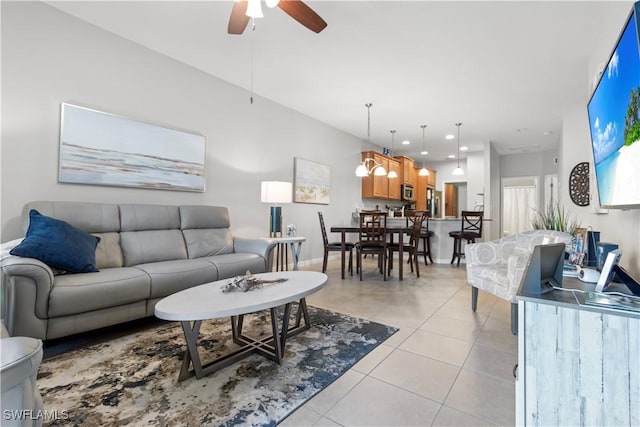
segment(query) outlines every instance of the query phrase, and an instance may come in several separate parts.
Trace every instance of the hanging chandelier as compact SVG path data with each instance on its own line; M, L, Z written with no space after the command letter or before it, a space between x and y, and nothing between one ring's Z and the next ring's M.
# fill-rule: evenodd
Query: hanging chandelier
M452 174L455 175L459 176L460 175L464 175L464 172L460 166L459 155L460 157L460 127L463 123L455 123L455 126L457 126L457 167L453 170Z
M366 157L357 167L354 174L358 177L365 177L371 175L372 173L376 176L383 176L388 175L384 167L374 159L370 157ZM370 136L370 109L373 103L368 103L364 105L367 109L367 142L369 142Z
M425 144L425 130L427 126L428 125L421 125L422 131L422 151L420 155L425 156L429 153L426 151ZM419 176L427 176L429 175L429 171L425 166L425 161L423 156L423 158L422 167L419 172Z

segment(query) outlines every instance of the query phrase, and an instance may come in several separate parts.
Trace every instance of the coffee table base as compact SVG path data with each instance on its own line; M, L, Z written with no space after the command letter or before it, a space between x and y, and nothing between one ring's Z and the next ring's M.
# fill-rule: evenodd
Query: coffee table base
M270 308L272 335L258 340L242 333L244 315L231 316L231 322L233 341L243 347L210 361L203 365L197 347L198 338L202 320L181 322L187 346L178 378L178 382L194 376L199 379L230 365L252 354L257 353L279 364L282 363L284 349L288 338L311 328L305 297L298 301L299 308L296 314L295 324L290 327L289 325L292 303L285 304L281 328L277 320L277 307Z

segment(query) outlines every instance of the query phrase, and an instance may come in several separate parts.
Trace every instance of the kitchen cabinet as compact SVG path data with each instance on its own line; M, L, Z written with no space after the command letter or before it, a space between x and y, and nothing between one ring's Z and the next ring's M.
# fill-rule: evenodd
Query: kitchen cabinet
M377 176L372 173L370 175L362 178L362 198L369 198L388 199L388 179L386 175L382 176ZM362 158L363 162L367 158L373 158L375 162L381 165L388 173L389 167L389 157L373 151L362 152Z
M411 185L415 187L417 183L416 180L417 175L415 171L413 159L405 156L396 156L395 159L399 162L401 169L402 173L398 173L401 180L400 184L407 184Z
M430 187L435 188L436 186L436 171L432 169L428 168L427 168L429 171L429 176L427 176L427 185Z
M427 210L426 196L426 192L428 176L422 176L418 175L419 169L415 167L414 172L416 176L416 186L414 186L414 199L416 206L416 210Z
M419 173L421 167L415 167L413 171L416 183L414 186L414 200L416 204L416 210L426 210L431 209L427 200L427 189L429 188L435 191L436 171L430 168L426 168L429 172L429 176L420 176Z
M401 162L392 158L388 158L388 168L386 172L395 171L397 175L397 178L388 179L388 198L391 200L401 200L401 188L403 172L401 169Z

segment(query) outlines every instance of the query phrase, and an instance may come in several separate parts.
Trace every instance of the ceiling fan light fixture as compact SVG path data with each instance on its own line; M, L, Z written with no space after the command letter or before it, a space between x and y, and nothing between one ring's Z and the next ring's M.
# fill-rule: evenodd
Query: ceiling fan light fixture
M263 18L264 16L262 10L261 4L261 0L248 0L248 4L246 12L246 16L248 16L255 19L256 18Z

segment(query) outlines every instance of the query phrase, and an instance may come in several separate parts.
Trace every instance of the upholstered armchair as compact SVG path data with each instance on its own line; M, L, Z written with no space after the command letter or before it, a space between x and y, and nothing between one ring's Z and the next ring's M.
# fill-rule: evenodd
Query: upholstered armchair
M43 408L42 400L36 384L36 377L43 355L42 341L29 337L10 337L4 325L0 322L0 371L2 420L0 424L8 426L40 426L43 422L42 412Z
M465 249L467 276L467 281L472 287L472 310L476 312L478 293L479 289L511 302L511 327L513 335L517 334L517 306L515 297L530 257L535 246L553 243L563 243L571 245L571 234L552 230L532 230L508 236L495 241L483 242L467 245Z

